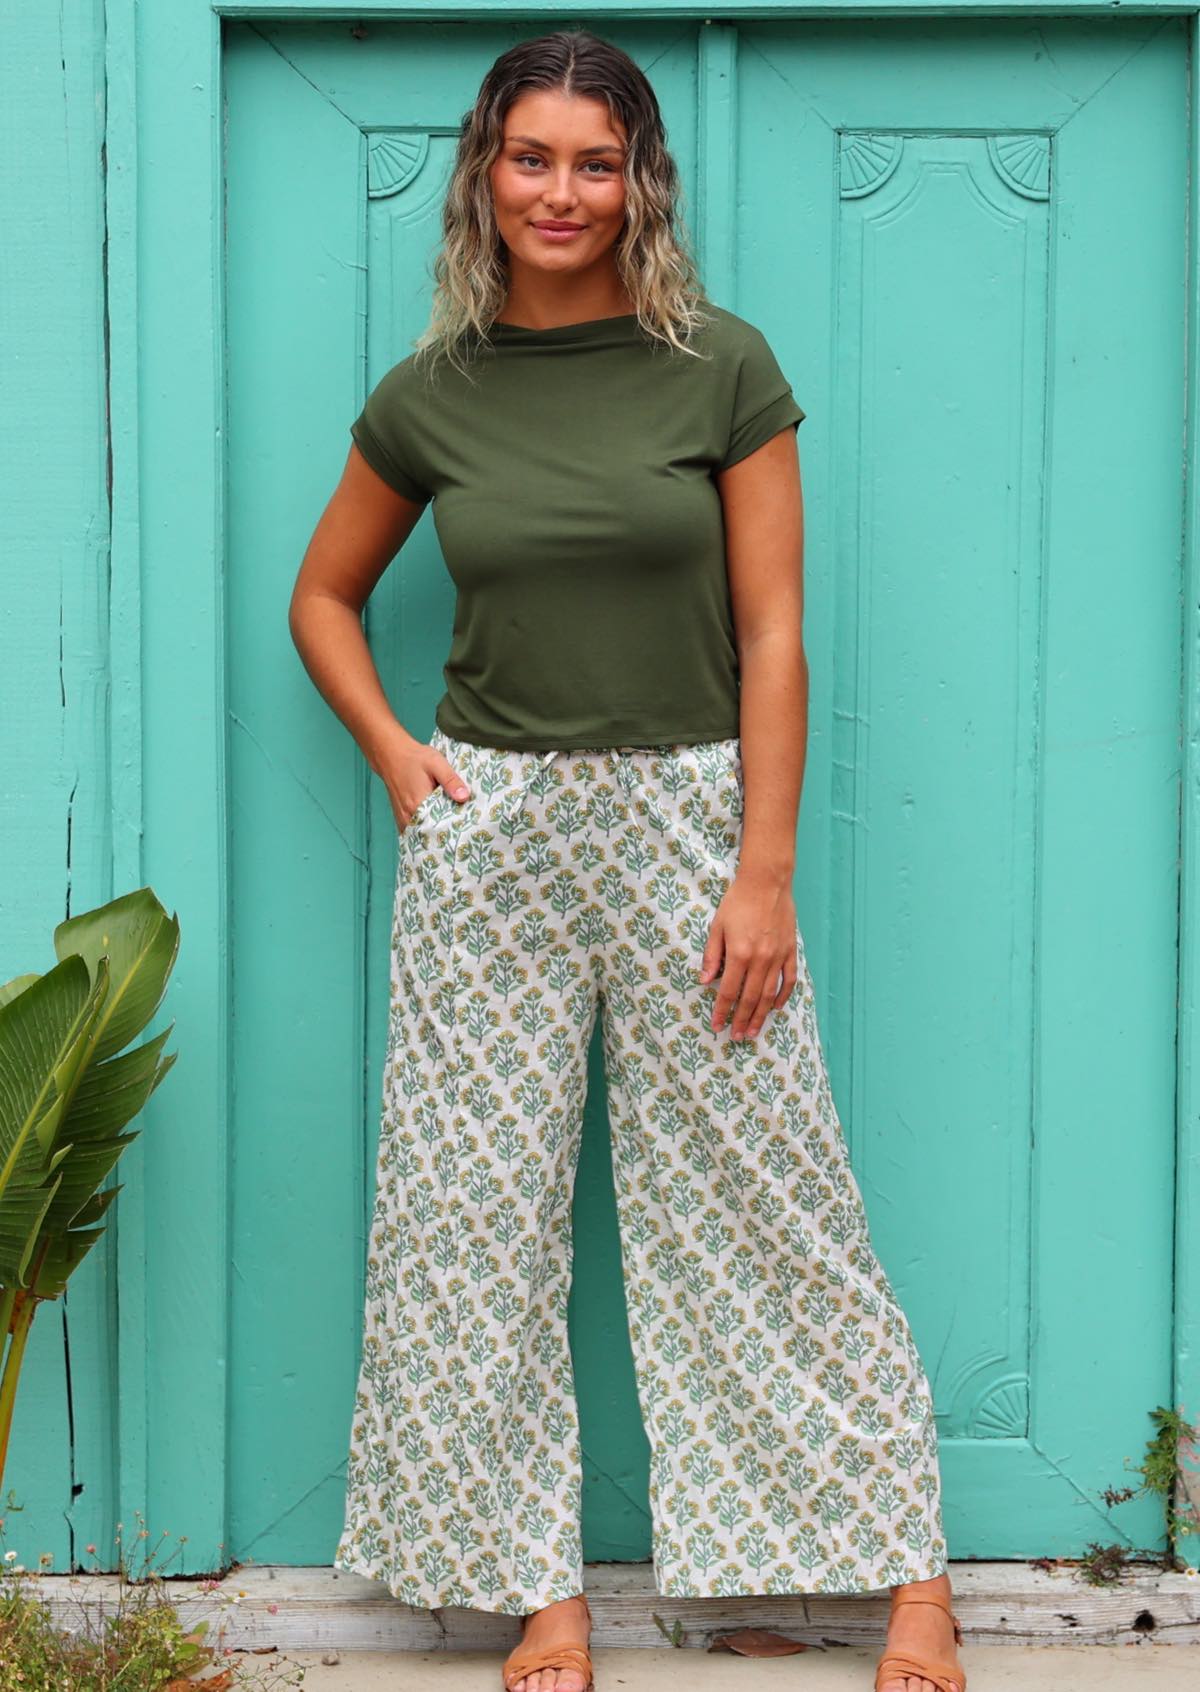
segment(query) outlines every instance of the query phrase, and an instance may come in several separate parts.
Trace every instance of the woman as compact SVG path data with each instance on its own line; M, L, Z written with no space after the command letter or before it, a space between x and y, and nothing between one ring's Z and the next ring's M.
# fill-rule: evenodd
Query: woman
M651 1464L654 1571L663 1596L893 1589L878 1692L966 1692L949 1592L930 1391L903 1312L876 1257L829 1088L791 886L806 729L807 672L801 637L802 516L795 433L804 415L761 332L703 297L678 227L678 179L650 84L625 53L581 29L520 43L495 61L466 120L447 197L431 328L367 397L344 472L304 558L290 612L292 634L314 681L388 787L399 832L388 1057L344 1532L334 1566L375 1576L410 1605L468 1605L526 1618L503 1675L510 1692L580 1692L592 1682L578 1520L579 1446L566 1318L571 1256L569 1213L591 1029L601 1015L629 1322ZM362 635L361 607L429 501L459 599L433 736L422 744L393 717Z

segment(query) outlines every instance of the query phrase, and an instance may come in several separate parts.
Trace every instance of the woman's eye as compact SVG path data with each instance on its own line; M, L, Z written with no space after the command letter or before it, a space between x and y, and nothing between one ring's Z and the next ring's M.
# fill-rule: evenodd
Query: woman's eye
M539 156L530 154L515 155L515 162L524 164L531 161L536 165L542 162ZM590 160L585 163L591 165L598 165L601 173L612 174L613 167L600 160ZM588 172L594 174L597 172Z

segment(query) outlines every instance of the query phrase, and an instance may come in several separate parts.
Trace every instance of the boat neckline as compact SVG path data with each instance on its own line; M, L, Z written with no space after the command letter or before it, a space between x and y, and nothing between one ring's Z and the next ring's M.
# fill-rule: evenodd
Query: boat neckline
M494 319L490 328L493 336L518 340L538 338L565 339L569 338L584 339L603 334L619 326L636 325L638 321L638 313L632 312L550 326L538 327L515 324Z

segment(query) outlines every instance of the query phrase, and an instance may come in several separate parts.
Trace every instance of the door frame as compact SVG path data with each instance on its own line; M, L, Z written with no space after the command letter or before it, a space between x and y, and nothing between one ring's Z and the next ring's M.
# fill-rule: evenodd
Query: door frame
M736 67L738 22L846 16L1113 15L1110 3L1004 4L861 0L799 6L760 0L701 5L659 0L627 4L494 0L384 4L374 0L177 0L169 7L105 0L106 379L110 462L111 569L108 586L110 803L113 892L149 884L187 916L168 1012L187 1033L188 1084L147 1101L144 1133L121 1159L124 1196L98 1253L116 1317L111 1380L89 1385L97 1415L111 1417L118 1468L111 1501L121 1522L166 1520L153 1495L157 1477L190 1473L197 1489L187 1530L200 1565L227 1537L229 1384L225 1356L230 1284L228 1015L230 1002L225 572L226 568L222 28L225 19L242 22L519 20L530 28L605 17L701 23L700 76L729 76ZM1188 476L1181 529L1184 649L1181 748L1173 1403L1200 1418L1200 510L1195 476ZM1200 159L1199 6L1133 0L1121 13L1189 17L1192 166ZM701 133L696 229L703 230L705 201L726 194L729 119ZM1194 462L1200 386L1200 337L1188 340L1186 464ZM96 1540L110 1529L101 1486L72 1510L77 1532ZM707 285L723 300L736 297L728 259L699 249ZM155 1180L145 1164L169 1131L171 1180ZM189 1311L188 1344L166 1348L164 1336L177 1310ZM1194 240L1188 255L1187 300L1191 326L1200 307ZM1192 230L1200 226L1200 188L1192 168L1187 209ZM1179 1544L1188 1563L1200 1563L1200 1533ZM186 785L169 780L176 762L192 773ZM150 1366L154 1354L171 1358L169 1374Z

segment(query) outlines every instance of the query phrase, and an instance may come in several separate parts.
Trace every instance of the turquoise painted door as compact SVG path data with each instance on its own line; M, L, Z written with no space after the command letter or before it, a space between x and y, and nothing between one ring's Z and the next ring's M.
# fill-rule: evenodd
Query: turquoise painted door
M1145 1502L1105 1509L1170 1389L1187 111L1185 19L608 24L593 25L634 53L653 79L687 188L687 212L711 296L763 327L802 401L811 712L796 888L837 1096L881 1256L902 1296L935 1385L953 1557L1077 1554L1093 1539L1157 1546L1162 1525ZM305 677L286 630L286 604L305 543L343 464L361 397L425 324L432 250L458 122L495 54L533 28L464 24L230 28L227 33L228 625L234 1089L231 1554L261 1560L326 1563L340 1522L382 1063L395 832L386 794ZM646 1447L636 1409L620 1285L598 1039L575 1212L579 1254L572 1316L586 1455L585 1556L647 1558ZM368 606L371 644L397 714L427 739L451 626L452 596L428 512Z

